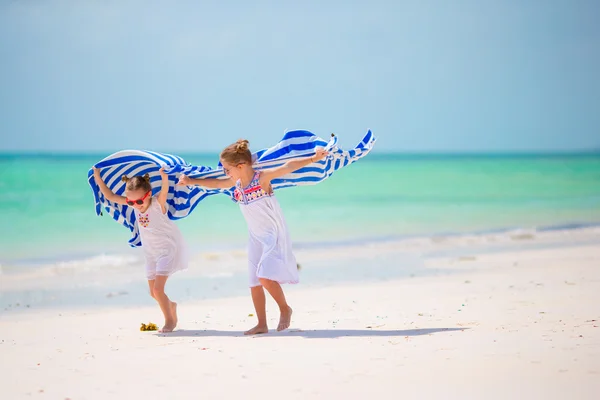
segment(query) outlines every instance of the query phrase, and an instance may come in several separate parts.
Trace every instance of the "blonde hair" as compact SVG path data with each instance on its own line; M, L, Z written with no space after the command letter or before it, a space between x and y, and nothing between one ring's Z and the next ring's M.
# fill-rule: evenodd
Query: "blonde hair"
M248 147L249 141L245 139L240 139L232 144L226 147L220 154L220 158L226 162L232 165L236 165L242 163L252 164L252 155Z
M148 191L152 190L150 182L150 177L148 173L143 176L135 176L129 179L126 175L122 175L121 180L126 183L126 190L131 191L135 191L141 189Z

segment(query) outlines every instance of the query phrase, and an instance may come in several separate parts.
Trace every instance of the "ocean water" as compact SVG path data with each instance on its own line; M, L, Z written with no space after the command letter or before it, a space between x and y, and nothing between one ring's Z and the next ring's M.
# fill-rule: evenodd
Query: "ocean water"
M562 155L400 155L374 153L335 174L319 185L283 189L276 192L285 214L303 271L303 282L318 283L345 280L383 279L422 273L423 258L440 251L428 244L446 243L446 250L466 244L502 240L502 232L535 232L600 225L600 154ZM5 309L15 303L38 306L74 303L115 304L115 297L135 305L145 293L142 250L128 247L130 232L107 216L95 216L93 195L87 183L87 169L106 155L54 155L2 154L0 160L0 306ZM246 292L245 223L237 205L225 196L212 196L199 205L190 216L178 222L193 256L189 271L172 279L172 288L191 299ZM189 163L215 166L217 155L182 155ZM467 238L453 242L439 240L444 237ZM385 248L372 247L382 243L393 243Z
M289 224L293 239L299 248L306 247L448 233L466 233L506 229L595 224L600 222L600 154L549 156L522 155L420 156L372 154L352 165L339 171L326 181L316 186L290 188L276 191ZM0 265L34 265L54 261L66 261L92 257L102 254L120 254L128 252L129 231L106 216L95 216L93 196L87 184L87 169L105 155L42 155L0 154ZM212 196L199 205L191 216L178 222L193 252L204 252L243 248L246 236L245 224L236 205L224 196ZM186 161L196 164L215 165L216 155L185 155Z

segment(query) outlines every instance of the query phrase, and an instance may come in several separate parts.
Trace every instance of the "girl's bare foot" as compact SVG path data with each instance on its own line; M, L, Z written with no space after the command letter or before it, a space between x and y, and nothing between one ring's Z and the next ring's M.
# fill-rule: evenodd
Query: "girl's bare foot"
M293 312L292 308L288 306L287 310L281 312L279 324L277 328L277 331L281 331L286 329L290 327L291 321L292 312Z
M173 331L176 325L176 324L173 323L169 321L170 322L166 322L164 326L158 331L161 333L168 333Z
M253 328L245 332L244 331L244 335L248 335L263 334L268 333L268 326L259 324Z
M165 321L165 325L158 331L161 333L165 333L172 332L175 328L177 324L178 320L177 313L177 303L173 302L171 302L171 306L172 320L169 320Z

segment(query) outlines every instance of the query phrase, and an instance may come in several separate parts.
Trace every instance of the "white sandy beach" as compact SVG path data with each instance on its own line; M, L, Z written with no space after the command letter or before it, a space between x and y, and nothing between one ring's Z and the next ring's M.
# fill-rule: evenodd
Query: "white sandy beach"
M87 311L27 310L20 313L4 312L0 319L0 355L1 399L139 399L143 398L208 399L350 399L367 397L390 399L597 399L600 392L600 245L571 245L567 247L483 254L450 259L429 259L427 267L461 269L458 273L385 282L317 288L293 287L287 294L295 312L290 331L246 338L241 332L254 324L250 296L179 304L179 330L169 335L138 331L141 322L161 322L158 307ZM278 316L273 302L268 304L273 329Z

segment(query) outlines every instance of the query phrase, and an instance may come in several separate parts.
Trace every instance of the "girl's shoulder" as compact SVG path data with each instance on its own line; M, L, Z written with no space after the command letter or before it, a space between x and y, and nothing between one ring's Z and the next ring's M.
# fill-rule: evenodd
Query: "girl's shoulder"
M156 195L151 197L151 202L149 208L150 209L159 210L160 212L161 208L160 204L158 200L158 195Z

